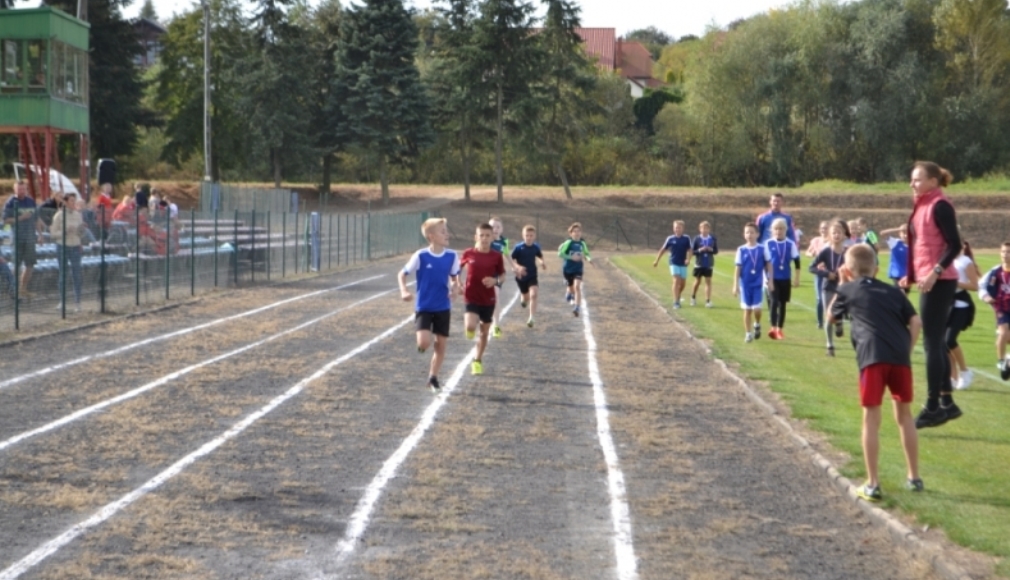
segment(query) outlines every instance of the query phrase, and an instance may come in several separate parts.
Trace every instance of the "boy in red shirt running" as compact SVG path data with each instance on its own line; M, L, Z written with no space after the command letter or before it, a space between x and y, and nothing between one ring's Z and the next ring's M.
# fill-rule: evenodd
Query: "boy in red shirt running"
M496 287L501 285L505 271L503 253L491 251L491 244L493 236L493 227L486 222L477 227L475 237L476 247L465 250L460 261L461 270L467 269L464 290L465 314L465 334L468 339L474 338L479 322L480 332L475 359L471 365L471 373L478 376L483 372L482 357L487 345L496 304Z

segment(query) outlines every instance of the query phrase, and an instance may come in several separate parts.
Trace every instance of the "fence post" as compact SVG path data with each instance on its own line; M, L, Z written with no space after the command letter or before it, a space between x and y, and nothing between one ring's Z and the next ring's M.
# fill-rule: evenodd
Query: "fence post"
M105 245L107 232L105 226L105 213L107 208L104 206L100 206L100 211L102 227L101 226L100 257L99 289L100 309L100 313L104 314L106 310L107 276L106 270L107 266L105 257L106 253Z
M272 262L271 257L271 240L272 236L271 221L271 212L269 209L266 215L267 221L266 225L267 233L266 265L266 273L267 281L270 280Z
M328 256L328 265L327 270L332 270L332 248L333 226L333 214L328 214L328 221L327 238L328 248L327 252Z
M196 270L195 266L196 262L195 233L195 208L191 208L190 233L191 240L190 245L190 253L191 261L190 259L191 289L191 296L195 296L195 282Z
M166 215L165 232L166 237L165 252L165 299L167 302L170 298L170 259L172 247L171 222L170 213L166 207L165 217Z
M296 276L298 274L299 258L299 246L298 242L299 236L299 230L298 226L299 220L299 213L297 210L294 215L294 225L293 223L294 231L294 272Z
M140 262L140 222L139 220L140 210L139 206L135 206L135 228L136 228L135 243L135 305L139 307L140 301L140 279L141 273Z
M282 278L284 278L286 274L286 218L287 212L282 212L282 245L281 249L282 257Z
M239 276L238 269L238 256L239 252L238 239L238 233L239 211L238 209L234 210L233 233L233 257L232 257L234 285L237 289Z
M250 238L251 250L250 259L251 281L255 285L255 271L256 249L256 211L254 207L251 216Z
M215 208L214 213L214 236L213 234L214 246L213 260L214 266L214 287L217 288L219 284L219 272L218 274L219 267L218 263L219 241L218 222L219 224L219 209Z
M357 249L360 245L360 241L358 238L358 216L355 214L353 224L353 234L355 251L353 256L354 258L353 262L356 263L358 257L358 253Z
M66 263L68 259L66 241L66 203L58 210L62 212L62 226L61 239L62 243L58 249L59 267L60 311L60 315L61 319L66 319L66 276L67 270Z
M370 220L371 216L370 211L370 199L367 206L367 212L363 226L365 241L365 261L371 261L371 256L370 233L371 233Z
M344 229L343 227L344 235L344 264L347 265L350 263L349 228L349 214L344 214Z
M14 259L13 273L15 280L14 303L14 326L15 330L19 330L20 304L21 275L20 268L20 263L22 258L19 254L18 248L19 248L18 240L20 239L20 224L21 220L15 218L13 228L13 250L12 255Z

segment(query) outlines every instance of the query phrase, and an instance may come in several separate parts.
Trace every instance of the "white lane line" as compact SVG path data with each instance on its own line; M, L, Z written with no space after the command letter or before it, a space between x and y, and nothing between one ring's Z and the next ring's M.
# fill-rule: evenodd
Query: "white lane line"
M419 422L394 453L387 459L366 489L349 519L343 539L336 545L337 554L336 567L343 565L354 551L367 527L376 503L380 498L386 485L423 437L463 376L468 364L472 361L477 351L474 346L456 367L447 382L443 385L442 392L425 410ZM500 313L503 318L516 302L519 296L518 291Z
M330 312L292 328L275 334L261 340L189 366L161 377L125 393L79 410L35 429L23 432L0 443L0 451L33 437L48 432L115 405L126 401L199 369L234 356L320 322L337 314L357 307L394 291L387 290Z
M634 580L638 578L636 557L634 552L630 510L628 505L624 477L609 426L609 414L604 387L596 359L597 346L592 330L587 303L583 295L581 314L586 342L589 373L593 388L597 422L597 433L607 466L611 516L613 521L615 553L618 576L621 580Z
M143 346L181 336L227 322L254 315L277 307L326 293L350 287L383 277L383 275L378 275L338 286L313 292L283 300L238 314L214 320L201 324L150 338L123 346L106 352L85 356L8 379L0 382L0 390L4 389L27 380L47 375L51 373L91 361L98 360L114 356Z
M67 530L38 548L0 573L0 580L14 580L54 553L91 529L96 527L183 471L187 467L237 436L258 420L303 391L309 383L323 376L335 367L363 352L380 341L391 335L414 319L412 315L375 337L322 367L311 375L303 379L284 393L271 400L268 404L248 416L217 437L206 443L195 451L181 459L136 489L104 507L87 519Z

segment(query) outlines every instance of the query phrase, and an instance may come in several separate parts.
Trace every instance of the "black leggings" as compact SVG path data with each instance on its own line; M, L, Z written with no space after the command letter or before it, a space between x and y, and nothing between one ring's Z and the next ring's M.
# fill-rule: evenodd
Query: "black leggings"
M786 316L786 307L791 298L791 280L773 280L773 285L774 291L769 294L770 316L770 325L775 328L783 328Z
M922 332L926 363L926 370L928 389L928 399L939 399L942 393L953 392L950 377L950 364L945 337L948 318L957 288L957 280L938 280L929 292L920 293L920 303L919 312L922 322Z

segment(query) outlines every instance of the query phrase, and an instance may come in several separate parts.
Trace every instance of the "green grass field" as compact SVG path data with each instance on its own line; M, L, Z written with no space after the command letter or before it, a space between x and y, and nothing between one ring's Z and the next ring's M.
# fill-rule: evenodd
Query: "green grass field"
M885 497L884 506L911 514L919 523L942 528L953 540L969 548L1003 558L997 573L1010 577L1010 498L1006 494L1010 477L1010 382L1002 382L995 367L994 322L990 307L977 301L976 323L959 337L969 367L977 372L971 387L954 395L965 416L946 425L920 431L920 470L926 485L926 493L917 494L904 490L905 466L896 427L888 408L881 436L881 482ZM785 342L763 339L745 345L742 315L737 298L732 297L732 255L728 252L716 258L712 309L687 306L693 279L689 279L682 308L673 315L712 343L713 355L737 365L744 376L765 383L791 407L793 416L826 435L833 446L848 453L852 459L840 470L858 483L865 476L860 442L861 414L858 397L858 370L849 338L836 339L837 358L826 357L823 333L816 328L812 276L803 272L800 288L794 289L785 326ZM669 271L665 256L656 269L651 266L655 254L616 256L611 260L672 311ZM917 412L926 395L925 370L921 346L913 360ZM983 272L998 262L998 253L988 252L976 256ZM888 255L881 254L881 272L886 272ZM918 297L913 292L912 301L917 307ZM764 329L768 328L766 311Z

